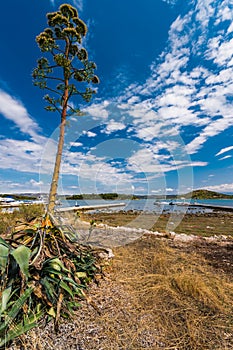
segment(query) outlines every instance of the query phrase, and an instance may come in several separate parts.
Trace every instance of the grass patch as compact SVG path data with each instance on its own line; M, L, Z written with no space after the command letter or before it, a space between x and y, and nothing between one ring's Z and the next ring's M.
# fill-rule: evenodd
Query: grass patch
M233 281L223 274L216 273L201 256L194 253L189 254L180 252L170 247L163 241L153 238L146 237L134 243L116 250L117 258L114 263L114 278L122 283L129 294L135 307L133 319L127 321L123 327L127 333L126 338L135 339L130 346L123 349L141 349L140 344L143 334L150 334L150 340L145 347L149 349L177 349L181 350L218 349L233 349L233 320L232 316L233 306ZM136 320L148 320L146 324ZM120 334L115 334L116 338Z
M20 206L18 210L14 210L12 213L2 212L0 210L0 235L3 236L12 234L15 230L16 226L29 222L36 218L41 217L44 213L44 206L42 205L34 204L32 205L24 205Z
M170 222L169 225L169 230L178 233L192 234L199 236L203 236L224 235L233 236L233 213L218 212L216 213L202 213L181 215L177 214L175 218L177 222L181 221L177 227L175 223L174 230ZM148 214L140 216L140 214L133 212L115 212L111 213L100 213L90 214L86 213L82 214L82 218L87 221L94 220L98 223L105 223L114 226L125 226L141 228L148 228L148 223L151 223L150 228L153 231L166 232L168 223L171 216L168 214Z

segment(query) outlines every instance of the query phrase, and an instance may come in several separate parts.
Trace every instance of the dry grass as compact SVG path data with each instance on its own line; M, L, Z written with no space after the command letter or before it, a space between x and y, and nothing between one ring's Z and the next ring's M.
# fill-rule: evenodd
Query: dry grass
M32 204L34 205L22 205L18 210L14 210L12 213L2 212L0 208L0 235L2 236L9 235L13 232L14 232L17 226L21 223L27 223L34 219L38 217L41 217L44 213L44 206L42 205Z
M140 213L134 212L117 212L107 213L102 212L93 214L85 213L81 216L86 221L94 220L98 223L105 223L111 226L124 226L146 228L153 231L166 232L167 230L179 233L191 234L201 236L226 235L233 236L233 212L228 212L204 213L188 214L184 215L178 214L172 218L170 214L165 214L165 213L158 215L151 213L141 215ZM174 223L170 222L174 220Z
M216 274L201 257L195 254L180 253L159 240L147 237L128 246L117 249L117 257L114 263L114 276L124 287L131 296L131 301L135 305L134 316L128 322L127 319L123 329L127 330L127 336L131 341L131 345L127 344L123 349L144 349L138 344L142 333L150 334L150 342L145 347L151 349L199 349L233 349L233 322L232 318L233 304L233 283L225 276ZM143 319L147 321L140 323L134 321Z
M82 309L78 310L72 322L63 322L60 326L60 334L52 334L52 325L44 326L34 330L30 337L24 337L24 347L14 346L11 350L25 349L60 350L66 349L73 350L160 350L233 350L233 281L232 274L227 274L209 265L207 261L195 251L195 246L187 252L181 247L174 247L170 240L159 239L152 236L144 236L139 240L126 246L114 249L115 256L104 279L99 281L99 286L95 285L89 290L88 303L83 303Z

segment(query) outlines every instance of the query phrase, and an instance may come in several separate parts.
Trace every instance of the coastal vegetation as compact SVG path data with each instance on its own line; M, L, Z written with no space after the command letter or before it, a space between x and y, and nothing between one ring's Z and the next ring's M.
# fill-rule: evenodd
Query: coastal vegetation
M88 246L79 245L76 235L71 236L71 231L68 237L62 229L44 221L44 206L33 205L35 206L22 206L19 210L12 213L0 213L0 294L1 298L0 307L0 348L4 348L13 340L36 326L42 318L53 319L55 330L58 330L60 317L71 317L74 312L80 305L80 301L86 297L86 291L87 286L97 273L101 273L101 268L98 262L98 254Z
M183 198L192 199L233 199L233 194L228 194L200 189L201 190L196 190L192 192L187 193L178 195L152 195L126 194L111 192L113 193L98 193L100 194L92 193L88 193L68 195L57 195L57 198L61 200L65 199L66 200L88 200L92 199L99 200L97 199L115 200L113 199L120 200L127 200L150 199L179 199ZM18 194L20 193L10 194L4 193L6 194L1 194L1 197L10 197L16 200L34 200L38 199L42 195L46 196L46 194L36 193Z
M82 219L88 221L93 220L98 224L105 224L116 227L119 226L125 226L133 228L148 229L155 232L165 232L174 231L178 234L194 235L198 237L208 237L213 236L217 237L222 235L224 236L233 237L233 212L219 212L205 213L201 212L191 213L186 213L184 216L182 213L178 213L171 219L170 213L164 212L160 214L148 213L143 214L139 212L133 211L126 212L122 211L110 212L82 213Z
M196 199L233 199L233 195L220 193L218 192L206 190L200 189L201 190L196 190L186 194L179 196L180 197Z
M130 199L128 200L149 199L184 199L184 198L191 199L233 199L233 195L220 193L218 192L211 191L205 190L199 189L201 190L195 190L191 192L185 194L175 195L177 194L167 195L141 195L133 194L135 195L127 194L109 193L93 194L95 193L89 194L81 194L75 195L77 194L66 196L67 201L68 200L72 200L91 199L108 199L112 200L114 199L125 200Z

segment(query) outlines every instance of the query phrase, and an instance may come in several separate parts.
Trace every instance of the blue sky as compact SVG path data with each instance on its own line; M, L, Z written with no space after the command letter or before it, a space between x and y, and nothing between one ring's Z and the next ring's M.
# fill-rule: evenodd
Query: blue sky
M221 192L233 192L233 13L233 0L128 0L71 0L66 2L78 7L80 17L87 23L89 31L84 43L90 58L96 62L98 75L101 81L97 93L90 103L79 106L86 113L84 117L71 116L67 128L65 146L59 186L59 193L87 193L114 192L144 194L166 194L187 192L193 189L204 188ZM44 110L43 92L33 86L31 73L41 55L34 38L46 27L46 13L56 11L63 2L56 0L12 0L1 4L0 39L1 46L0 65L0 193L48 191L56 147L59 116Z

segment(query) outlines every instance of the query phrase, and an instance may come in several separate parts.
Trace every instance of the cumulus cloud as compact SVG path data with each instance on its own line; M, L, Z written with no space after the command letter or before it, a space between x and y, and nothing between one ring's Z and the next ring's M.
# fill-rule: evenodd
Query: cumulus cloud
M97 136L97 134L91 131L84 131L83 134L88 136L89 137L93 137Z
M73 147L80 147L84 145L80 142L70 142L70 146Z
M159 135L166 135L169 129L170 134L185 133L191 125L199 128L198 133L194 133L192 139L187 145L186 149L188 153L193 154L197 153L211 137L216 136L232 126L232 118L231 114L232 106L233 83L231 78L233 74L233 40L229 35L231 23L229 16L231 10L228 1L216 2L210 0L196 2L196 7L191 6L189 12L183 16L178 16L171 26L169 33L168 47L161 55L160 64L157 60L151 67L152 73L143 86L129 86L126 96L129 102L132 95L135 101L135 93L143 100L132 104L122 103L125 112L128 107L128 112L134 119L133 123L136 127L137 136L148 141ZM210 29L209 22L216 12L219 18L215 21L214 28ZM209 63L218 65L218 70L208 70ZM221 23L228 20L229 26L225 25L225 30Z
M94 118L106 120L108 118L109 114L107 108L110 103L109 101L102 101L104 102L96 103L95 103L86 108L85 111L86 112Z
M151 64L151 74L143 85L132 84L120 95L116 98L117 110L117 117L112 117L111 101L104 101L90 105L87 110L96 119L103 120L108 125L103 132L108 133L123 129L127 124L131 127L127 130L141 140L145 147L127 158L126 170L136 174L140 172L159 174L181 169L188 167L205 166L209 163L202 161L192 161L188 158L188 154L197 154L211 138L220 134L227 129L232 126L232 107L233 83L231 78L233 74L233 40L230 35L233 30L230 15L231 9L228 1L198 0L189 4L189 9L186 14L178 16L170 27L167 47L157 60ZM174 159L174 155L182 149L187 158ZM189 141L185 144L182 138L188 132L190 136ZM176 1L163 0L171 5ZM176 144L177 134L181 141ZM217 155L224 153L223 149ZM189 132L191 126L193 134Z
M210 186L208 186L205 187L203 188L211 191L224 192L233 192L233 183L224 183L226 184L222 184Z
M40 161L42 157L43 151L43 145L33 142L25 140L3 139L5 140L0 140L0 156L1 160L0 167L2 169L9 169L16 170L21 172L38 173Z
M6 193L7 191L8 194L19 193L40 193L41 185L43 185L43 183L34 179L30 179L29 181L20 182L8 180L0 180L0 193Z
M115 131L122 130L126 128L126 125L121 122L117 122L112 119L110 119L105 129L105 133L108 134L109 134Z

